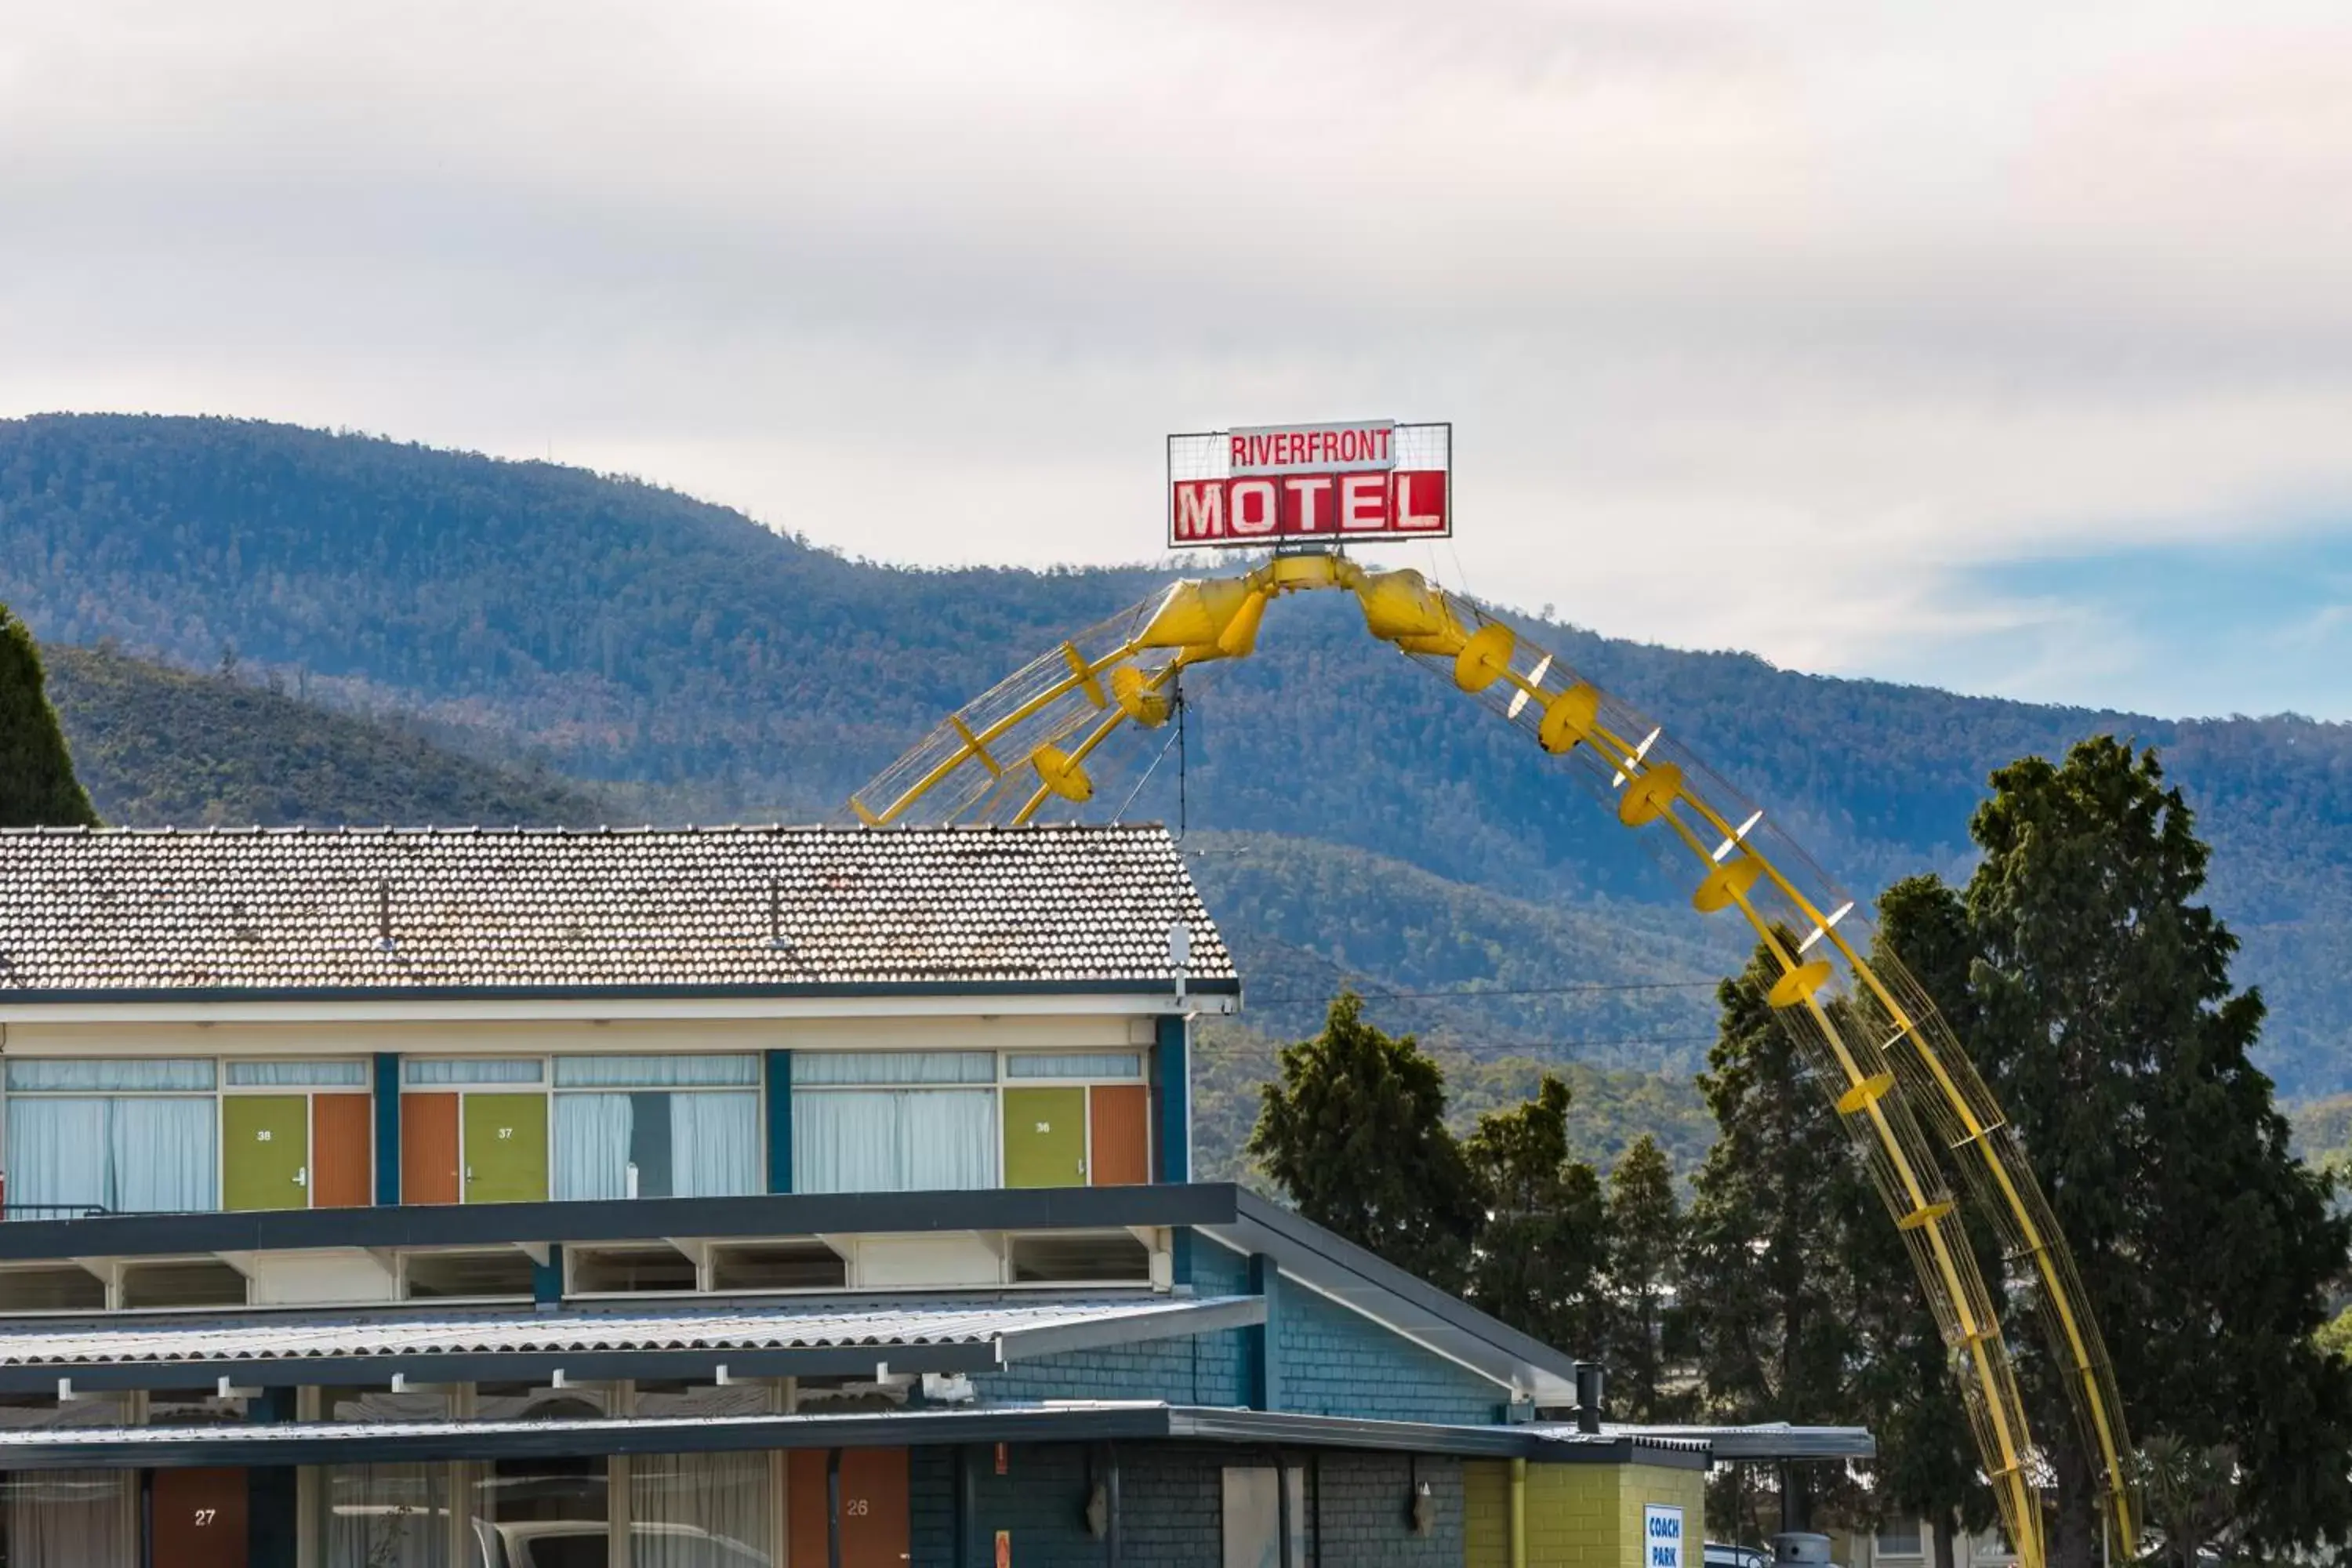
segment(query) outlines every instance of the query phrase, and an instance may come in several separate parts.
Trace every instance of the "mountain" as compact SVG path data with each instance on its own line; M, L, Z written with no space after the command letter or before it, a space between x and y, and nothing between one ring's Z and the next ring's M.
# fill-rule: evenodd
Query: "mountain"
M603 815L595 798L554 778L526 776L443 749L401 722L328 710L283 692L240 682L228 673L196 675L125 655L111 647L45 647L50 692L79 773L104 821L131 826L442 824L594 825Z
M719 508L624 479L252 422L98 416L0 421L0 593L50 642L99 640L202 668L235 658L336 705L406 712L471 750L542 755L562 773L693 797L744 816L822 816L947 710L1066 634L1145 595L1168 570L911 572L842 558ZM1314 595L1278 606L1253 659L1195 673L1183 765L1186 826L1237 838L1229 871L1195 858L1238 942L1275 965L1256 984L1317 987L1344 971L1389 992L1477 984L1526 993L1499 975L1541 973L1556 986L1686 975L1722 951L1634 839L1563 784L1552 761L1364 634L1349 603ZM1915 869L1966 870L1968 817L1993 765L2107 729L2161 747L2216 847L2212 897L2245 942L2239 971L2273 1005L2265 1061L2299 1094L2352 1088L2352 728L2292 718L2187 721L2027 704L1782 671L1746 654L1684 652L1530 624L1566 660L1651 710L1864 896ZM1444 1035L1476 1047L1532 1038L1674 1039L1685 1026L1667 1010L1613 1021L1590 992L1443 1002ZM1178 816L1171 757L1140 791L1134 815ZM1139 748L1106 777L1103 800L1120 801L1152 748Z

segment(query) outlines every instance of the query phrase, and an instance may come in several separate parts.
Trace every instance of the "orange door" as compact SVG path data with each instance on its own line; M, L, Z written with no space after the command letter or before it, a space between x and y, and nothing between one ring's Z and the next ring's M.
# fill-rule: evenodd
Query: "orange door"
M239 1468L163 1469L153 1473L152 1500L152 1562L176 1568L244 1568L248 1560L247 1473Z
M365 1094L317 1094L312 1100L311 1173L311 1203L314 1207L365 1206L373 1203L373 1163L372 1160L373 1098Z
M1096 1185L1139 1184L1150 1182L1148 1090L1141 1085L1097 1085L1090 1089L1091 1184Z
M908 1510L908 1455L904 1448L842 1449L840 1467L842 1568L903 1568L910 1560ZM796 1449L788 1453L789 1568L826 1568L829 1514L825 1450Z
M455 1204L460 1201L458 1097L453 1093L404 1094L401 1104L401 1201L409 1204Z

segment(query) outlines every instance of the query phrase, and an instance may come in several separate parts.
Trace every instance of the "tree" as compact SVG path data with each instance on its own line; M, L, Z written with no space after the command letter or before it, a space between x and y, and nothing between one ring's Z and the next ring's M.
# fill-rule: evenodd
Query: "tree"
M1460 1289L1480 1212L1476 1186L1457 1141L1444 1125L1445 1098L1443 1070L1420 1050L1412 1036L1391 1037L1363 1019L1360 996L1345 991L1331 1003L1322 1034L1281 1051L1281 1081L1265 1085L1248 1151L1289 1194L1303 1215L1449 1291Z
M1685 1223L1667 1158L1654 1138L1644 1132L1623 1155L1611 1174L1608 1197L1611 1300L1605 1359L1613 1383L1613 1403L1625 1419L1647 1422L1668 1418L1673 1404L1665 1388L1667 1359L1675 1336L1669 1331L1668 1311L1675 1300Z
M1797 1046L1764 1001L1779 963L1761 945L1745 973L1719 986L1720 1032L1700 1082L1721 1131L1696 1178L1684 1271L1688 1314L1707 1416L1731 1422L1852 1423L1862 1406L1855 1372L1863 1364L1848 1256L1865 1223L1885 1227L1883 1210L1847 1135L1811 1080ZM1815 1503L1843 1489L1839 1471L1791 1467L1781 1501L1783 1528L1807 1529Z
M2237 941L2201 902L2208 853L2179 790L2166 787L2156 756L2101 736L2074 746L2061 766L2032 756L1999 770L1970 829L1984 856L1964 895L1971 980L1959 1002L1979 1063L2018 1129L2080 1266L2132 1422L2196 1452L2234 1446L2245 1543L2257 1552L2306 1548L2352 1534L2352 1372L2316 1348L2329 1282L2345 1268L2352 1220L2331 1212L2331 1183L2296 1162L2268 1079L2251 1064L2264 1010L2257 993L2232 990L2228 969ZM2099 1557L2093 1460L2054 1390L2065 1369L2029 1356L2021 1368L2059 1482L2058 1559L2067 1568L2086 1568Z
M1577 1352L1598 1353L1603 1332L1601 1285L1608 1254L1607 1225L1598 1173L1591 1163L1571 1159L1566 1129L1571 1093L1560 1079L1546 1074L1535 1097L1514 1109L1483 1114L1463 1149L1485 1211L1472 1261L1467 1299L1496 1318L1549 1344Z
M96 826L99 819L75 774L66 741L47 695L46 678L39 652L27 628L4 607L0 607L0 826Z

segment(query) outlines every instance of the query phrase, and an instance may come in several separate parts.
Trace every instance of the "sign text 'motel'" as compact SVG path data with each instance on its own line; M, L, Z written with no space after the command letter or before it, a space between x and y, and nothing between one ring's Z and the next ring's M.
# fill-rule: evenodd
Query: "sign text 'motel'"
M1260 545L1294 541L1444 537L1450 535L1450 426L1398 425L1391 420L1243 428L1171 439L1171 546Z

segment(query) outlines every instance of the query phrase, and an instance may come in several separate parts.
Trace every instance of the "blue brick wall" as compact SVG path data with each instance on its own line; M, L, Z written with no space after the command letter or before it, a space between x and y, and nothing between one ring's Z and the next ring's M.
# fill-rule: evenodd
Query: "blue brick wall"
M974 1382L984 1400L1025 1400L1053 1398L1160 1399L1177 1404L1231 1406L1240 1404L1241 1332L1227 1331L1063 1354L1013 1363L1002 1372L975 1377Z
M1457 1568L1464 1559L1463 1469L1456 1460L1372 1453L1333 1452L1288 1458L1307 1468L1306 1518L1309 1563L1332 1568ZM1089 1568L1105 1561L1106 1544L1087 1533L1083 1516L1092 1483L1088 1448L1074 1445L1010 1447L1006 1476L994 1475L992 1447L973 1448L976 1501L973 1546L978 1562L992 1562L995 1531L1011 1531L1013 1562L1022 1568ZM1222 1470L1228 1465L1265 1465L1270 1457L1255 1451L1173 1444L1120 1445L1123 1561L1132 1568L1187 1568L1217 1563L1222 1557ZM916 1449L911 1470L911 1561L922 1568L949 1568L955 1563L953 1449ZM1416 1535L1408 1523L1411 1488L1415 1479L1429 1484L1435 1510L1430 1534Z
M1479 1425L1496 1423L1509 1394L1503 1387L1291 1281L1284 1281L1277 1335L1283 1408L1306 1414Z

